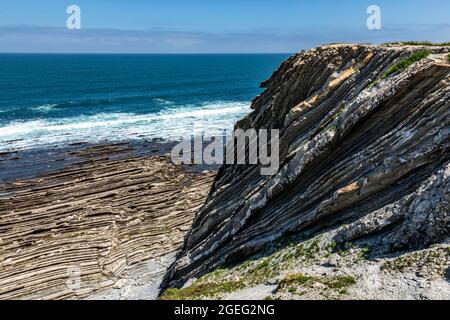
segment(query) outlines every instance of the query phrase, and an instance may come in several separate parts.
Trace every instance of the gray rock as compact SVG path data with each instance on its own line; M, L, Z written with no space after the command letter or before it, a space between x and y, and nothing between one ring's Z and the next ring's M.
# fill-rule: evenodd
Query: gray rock
M336 241L341 242L367 238L382 249L407 247L417 248L441 241L449 236L450 110L450 66L446 59L450 48L431 47L432 55L414 64L403 71L386 78L382 76L390 67L421 47L395 47L360 45L330 45L294 55L282 64L269 80L261 84L267 89L252 102L253 112L237 123L236 128L280 128L280 169L274 177L261 176L259 166L228 165L221 169L206 203L197 215L180 254L167 275L163 287L181 286L187 279L201 275L224 263L242 260L288 232L308 237L330 228L336 228L344 223L350 226L337 232Z

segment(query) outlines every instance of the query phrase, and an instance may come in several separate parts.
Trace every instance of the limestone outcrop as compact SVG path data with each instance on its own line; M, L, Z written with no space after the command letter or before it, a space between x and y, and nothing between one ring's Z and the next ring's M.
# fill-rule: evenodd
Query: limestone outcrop
M334 236L337 243L365 239L382 251L423 248L443 241L450 236L450 66L448 57L449 47L342 45L325 46L291 56L263 85L266 90L254 100L252 106L253 112L237 123L236 128L280 129L280 168L275 176L261 176L259 165L228 165L221 168L207 201L195 218L193 226L186 237L183 249L167 274L163 287L181 287L188 279L197 277L222 265L242 260L282 236L293 234L308 239L328 229L347 225ZM385 74L389 69L419 50L429 50L428 56L391 75Z
M191 225L193 217L204 201L214 179L214 173L188 173L181 167L173 165L167 157L135 157L123 159L115 159L109 154L113 148L105 146L82 151L87 158L62 170L34 178L0 184L0 299L60 299L83 298L101 289L122 287L126 280L126 273L179 250L183 242L184 235Z

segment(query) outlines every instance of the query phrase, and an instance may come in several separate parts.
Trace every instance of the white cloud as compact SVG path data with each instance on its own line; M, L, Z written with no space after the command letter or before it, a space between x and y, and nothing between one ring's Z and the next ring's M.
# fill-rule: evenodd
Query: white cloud
M390 41L413 40L448 41L448 34L450 34L450 25L424 25L420 26L406 26L393 29L385 28L381 30L370 31L362 26L360 30L350 29L313 29L296 33L286 34L265 32L239 33L210 33L155 30L147 31L96 29L68 30L64 28L24 26L0 28L0 52L38 52L61 53L209 53L219 53L240 52L244 53L259 52L292 52L330 42L367 42L378 43Z

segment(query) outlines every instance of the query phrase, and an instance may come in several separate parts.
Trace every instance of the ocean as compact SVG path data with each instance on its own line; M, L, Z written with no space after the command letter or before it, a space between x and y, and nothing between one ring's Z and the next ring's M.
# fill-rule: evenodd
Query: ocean
M232 129L234 123L250 111L250 102L261 90L258 85L269 76L289 54L205 55L87 55L1 54L0 62L0 152L5 152L60 146L80 142L99 143L155 139L172 140L190 136L195 125L202 124L204 130Z

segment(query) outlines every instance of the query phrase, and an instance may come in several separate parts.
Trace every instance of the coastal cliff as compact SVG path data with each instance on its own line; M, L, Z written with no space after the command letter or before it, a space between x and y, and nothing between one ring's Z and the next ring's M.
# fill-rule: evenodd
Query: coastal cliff
M0 299L79 299L89 297L97 299L126 299L130 298L155 299L160 279L182 245L184 235L191 225L193 217L205 200L215 174L188 172L181 167L173 165L167 156L132 156L132 147L127 144L93 146L71 153L70 158L79 157L78 161L62 169L35 177L0 184Z
M216 299L450 299L450 47L426 45L390 45L382 46L341 44L324 46L291 56L262 86L266 89L252 103L253 111L235 125L238 129L280 129L280 165L276 176L262 176L260 165L225 165L217 172L195 167L174 165L166 154L175 145L149 142L139 147L129 143L105 144L76 143L68 149L26 153L6 152L0 154L3 171L0 189L0 299L156 299Z
M296 281L304 284L314 282L325 286L344 277L335 267L340 263L329 260L338 253L348 252L371 257L373 264L384 270L379 259L387 266L404 253L409 257L416 251L432 249L429 273L441 277L444 293L449 293L445 280L449 265L448 239L450 235L450 81L449 47L433 46L398 46L346 45L324 46L294 55L282 64L269 80L264 82L265 91L252 102L253 112L237 123L236 128L280 129L280 166L277 174L269 177L260 175L259 165L228 165L221 168L206 202L197 215L185 241L183 249L167 274L162 288L182 287L189 279L199 279L206 287L217 272L218 286L226 284L229 292L263 284L276 284L280 288ZM311 271L321 265L334 267L334 274L324 271L330 281L323 278L286 278L286 270L297 271L305 262ZM182 298L181 291L171 290L165 297ZM412 264L413 274L421 268ZM240 265L248 257L253 257L246 264ZM211 276L200 277L214 270ZM224 273L222 268L233 268Z

